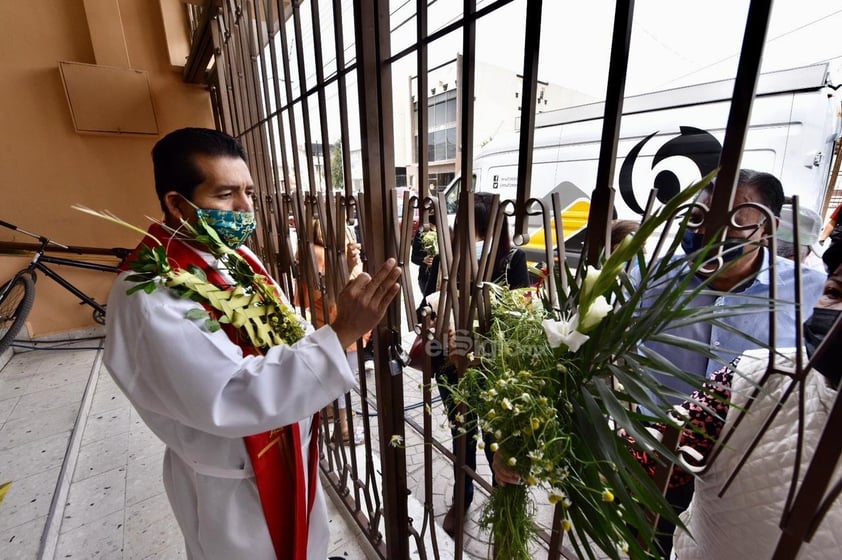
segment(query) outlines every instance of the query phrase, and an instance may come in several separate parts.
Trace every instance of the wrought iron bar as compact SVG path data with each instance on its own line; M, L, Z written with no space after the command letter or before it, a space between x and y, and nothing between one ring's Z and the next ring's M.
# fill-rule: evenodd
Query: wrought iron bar
M610 220L614 196L613 179L624 99L626 78L634 9L634 1L616 2L612 39L612 44L605 107L595 188L592 195L588 223L588 227L584 249L586 265L596 266L609 238Z
M711 221L705 229L704 241L706 243L713 239L723 242L726 235L727 217L733 205L742 152L744 146L762 55L771 9L771 0L751 0L749 7L730 109L720 159L720 169L717 176L709 214Z
M428 32L428 23L427 0L416 0L416 10L418 51L416 69L417 74L416 83L417 146L418 192L419 197L422 201L429 195L435 197L435 193L428 193L429 177L429 153L427 148L429 140L429 127L428 97L429 77L428 44L426 40ZM422 203L419 213L419 225L426 223L428 214Z
M374 263L381 263L392 256L388 241L374 242L378 233L387 231L386 217L382 212L394 183L393 134L391 86L391 66L383 63L390 51L388 1L362 0L354 3L355 20L357 24L358 95L360 100L360 116L362 131L362 160L363 176L366 187L364 198L367 251ZM393 353L399 344L399 306L394 301L374 333L376 379L380 425L380 447L386 518L386 536L387 558L409 558L406 470L405 450L398 446L389 445L393 436L404 438L402 372Z
M310 194L315 194L317 190L313 160L313 147L310 126L309 98L306 93L306 69L304 55L300 8L300 4L294 0L292 4L293 12L292 18L296 45L296 55L303 131L304 135L304 142L305 160ZM302 187L299 183L296 187L298 191L302 191Z
M356 210L356 206L346 203L353 198L353 192L349 126L346 75L351 70L345 67L344 46L344 38L341 0L333 0L334 31L336 60L336 73L338 90L340 130L344 184L346 219L351 223L351 213L352 209Z
M213 19L216 15L219 5L218 0L211 0L201 11L200 18L192 34L190 50L182 75L184 81L190 83L197 83L204 82L206 78L206 69L214 53L214 43L212 34L213 24Z
M222 128L224 130L233 130L232 118L230 109L229 88L227 76L229 69L226 60L225 48L223 34L221 30L222 24L221 8L217 8L217 13L213 16L211 29L213 40L215 60L214 68L215 70L214 74L216 78L216 93L218 100L218 107L216 112L220 115Z
M287 157L285 151L286 141L280 119L276 119L278 134L277 138L271 119L266 124L272 171L271 176L274 181L270 203L274 205L276 223L277 263L276 277L287 290L287 294L292 294L294 289L293 270L293 252L290 241L289 216L283 203L286 188L289 183ZM265 24L262 28L267 32L265 36L259 35L258 44L269 47L260 49L260 57L266 107L266 113L270 113L269 104L273 99L276 107L280 105L281 100L278 79L269 79L270 74L273 78L278 68L275 50L273 1L269 0L258 0L259 11Z
M526 8L526 17L521 101L520 130L517 176L517 198L515 206L515 243L528 241L527 222L527 202L531 197L531 185L536 105L542 9L542 0L528 0ZM463 174L463 178L470 176Z

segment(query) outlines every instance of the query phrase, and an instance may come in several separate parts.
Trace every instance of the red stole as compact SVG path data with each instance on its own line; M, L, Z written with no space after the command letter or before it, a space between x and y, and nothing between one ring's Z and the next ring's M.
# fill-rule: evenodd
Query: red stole
M278 560L306 560L309 528L309 517L314 504L318 472L318 443L319 413L313 416L308 457L309 471L308 491L305 497L305 484L303 463L301 455L301 437L298 423L243 437L254 470L256 483L270 537ZM161 226L154 224L149 229L149 233L162 242L166 248L170 265L177 269L186 269L192 264L206 272L208 281L221 287L229 285L217 271L206 263L202 257L184 243L171 237ZM244 355L260 355L260 350L254 347L231 326L223 324L222 328L233 342L241 348ZM245 258L255 272L270 278L262 264L240 249L239 254ZM146 237L127 261L134 260L134 255L142 246L152 246L150 238ZM204 306L212 314L218 317L218 312L209 306Z

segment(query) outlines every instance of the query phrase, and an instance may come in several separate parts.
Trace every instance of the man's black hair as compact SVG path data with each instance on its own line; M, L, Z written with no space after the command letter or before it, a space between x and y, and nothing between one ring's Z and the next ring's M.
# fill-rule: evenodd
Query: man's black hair
M761 202L770 209L773 214L779 217L784 203L784 192L780 180L770 173L757 171L749 169L741 169L738 176L737 188L750 187L762 198ZM710 183L704 190L707 192L712 192L716 184Z
M246 154L239 141L225 133L216 130L203 128L183 128L169 133L158 141L153 148L152 154L156 192L162 208L166 212L164 197L168 192L175 191L191 201L196 187L206 179L195 162L195 156L224 157L240 158L247 162Z

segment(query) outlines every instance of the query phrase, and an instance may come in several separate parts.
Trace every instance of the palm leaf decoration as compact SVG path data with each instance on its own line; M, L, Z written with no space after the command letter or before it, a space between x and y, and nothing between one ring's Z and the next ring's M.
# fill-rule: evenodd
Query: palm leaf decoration
M156 221L174 237L196 244L208 251L223 264L234 281L234 286L221 287L209 282L204 271L197 267L175 268L170 264L165 245L159 240L107 211L97 211L81 206L73 206L78 210L129 228L150 238L154 245L141 247L129 265L134 273L125 278L137 284L126 293L144 292L149 293L163 287L179 297L193 300L215 311L210 313L207 309L192 309L186 315L187 319L203 321L205 328L212 332L219 330L222 324L230 324L257 349L262 350L281 344L291 345L304 337L304 329L292 307L283 301L276 287L269 278L254 271L250 265L238 252L231 249L222 241L216 231L200 217L194 226L184 221L178 231Z

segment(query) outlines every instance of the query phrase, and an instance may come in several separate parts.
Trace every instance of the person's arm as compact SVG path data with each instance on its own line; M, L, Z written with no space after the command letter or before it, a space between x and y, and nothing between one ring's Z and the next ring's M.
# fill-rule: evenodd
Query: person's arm
M357 238L353 227L346 225L345 229L346 245L345 255L349 273L349 280L357 277L363 270L361 258L362 247Z
M224 331L209 332L202 319L191 320L184 317L189 310L202 308L197 302L175 296L162 288L152 294L138 293L127 295L126 290L135 285L119 279L110 296L105 363L134 404L152 413L171 418L182 424L209 433L226 437L239 437L290 424L311 415L351 388L355 382L342 349L376 325L399 288L396 282L400 272L392 259L371 279L363 273L341 295L335 324L310 333L292 346L283 345L272 347L263 355L244 356L241 348L230 340Z
M818 240L820 243L827 239L836 227L836 220L830 218L821 233Z
M425 297L438 290L438 282L440 263L440 255L436 255L433 259L427 276L427 280L425 286L420 286L422 294Z
M822 242L828 238L835 228L838 222L839 218L840 210L842 210L842 204L838 205L829 218L827 223L824 228L820 234L818 242Z

